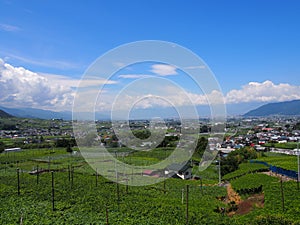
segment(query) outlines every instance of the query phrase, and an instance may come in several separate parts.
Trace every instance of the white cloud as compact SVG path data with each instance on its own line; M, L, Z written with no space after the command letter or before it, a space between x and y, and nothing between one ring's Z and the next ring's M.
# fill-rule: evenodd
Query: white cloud
M60 75L48 74L41 74L30 71L22 67L16 67L4 62L0 57L0 105L10 107L32 107L56 110L71 110L75 93L75 88L80 85L80 91L83 110L93 106L95 102L88 102L93 98L100 96L96 103L96 110L111 110L111 106L117 96L119 98L115 106L114 110L123 110L135 103L134 107L139 108L168 107L177 106L198 105L219 104L224 102L228 103L263 102L274 102L300 99L300 86L281 83L276 85L272 81L258 82L251 82L238 89L231 90L223 97L222 93L215 90L208 94L198 93L193 93L175 86L169 85L169 82L163 80L158 84L156 79L151 80L147 80L132 87L123 93L121 90L108 86L99 93L99 86L106 84L116 84L116 81L108 81L101 79L92 79L80 80ZM121 74L119 78L131 79L153 76L145 74ZM164 68L160 67L160 74L172 74L176 73L176 68Z
M151 77L151 75L143 74L122 74L118 76L119 78L130 79L146 78Z
M6 58L10 58L15 59L22 62L27 64L40 66L48 68L54 68L66 70L69 69L78 69L83 67L83 65L77 64L75 63L62 60L58 60L40 59L35 59L18 55L13 54L6 52Z
M285 83L275 84L271 81L267 80L267 81L261 83L257 82L250 82L242 87L241 89L237 90L232 90L227 93L226 98L226 102L229 103L255 102L275 102L292 100L296 99L300 99L300 86L295 86Z
M207 68L203 65L199 65L201 66L190 66L183 68L185 69L189 69L191 70L196 69L203 69Z
M9 32L15 32L21 30L19 27L7 24L5 24L1 23L0 26L0 30L1 30Z
M96 107L98 110L109 111L111 110L111 106L114 105L113 110L125 110L129 108L144 109L148 108L165 107L181 107L195 105L208 105L208 101L211 104L217 104L224 103L224 99L221 93L215 90L210 93L206 95L199 93L192 93L181 89L175 86L171 86L163 85L163 88L156 88L151 85L148 87L144 87L145 91L141 90L134 89L129 92L117 93L110 92L102 93L97 102Z
M44 73L40 75L42 75L47 78L47 79L53 83L55 83L63 86L72 88L83 87L96 87L105 84L114 84L118 83L116 81L101 79L102 78L96 79L74 79L66 76L53 74L46 74Z
M22 67L14 67L11 65L6 63L0 58L0 104L4 106L13 107L27 107L48 108L54 110L69 109L73 102L73 98L74 94L69 86L60 85L50 81L45 77L37 73L32 72Z
M171 86L165 86L152 95L139 92L122 95L119 96L120 99L114 109L121 110L127 107L139 99L144 99L134 106L140 108L166 107L175 106L186 106L191 104L196 105L221 104L225 103L230 104L234 104L256 102L272 102L287 101L296 99L300 99L300 86L295 86L288 84L281 83L279 84L275 84L269 80L261 83L257 82L250 82L242 87L241 89L236 90L232 90L223 96L221 92L214 90L206 95L202 93L194 93L182 90L179 90ZM101 108L104 109L110 110L110 104L116 100L107 93L103 97L104 101L101 101Z
M151 72L152 72L158 75L163 76L173 75L177 75L176 67L172 66L173 65L159 64L155 64L150 67L152 67Z

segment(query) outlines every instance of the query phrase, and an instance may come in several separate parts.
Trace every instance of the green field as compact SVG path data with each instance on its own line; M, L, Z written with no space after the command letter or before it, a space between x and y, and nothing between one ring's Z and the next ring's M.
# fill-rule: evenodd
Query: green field
M258 160L266 162L269 164L289 170L292 170L297 171L298 166L297 165L297 156L293 156L289 155L274 153L265 153L266 156L264 157L259 158Z
M268 167L264 165L260 164L252 163L243 163L239 165L239 169L222 177L223 180L230 180L237 177L251 173L259 171L263 171L267 169L268 169Z
M200 172L197 167L193 167L193 173L200 176L203 180L184 180L172 178L160 183L148 186L134 187L114 183L100 176L96 177L95 173L80 155L72 155L64 149L53 149L36 149L19 152L4 153L0 154L0 195L1 199L0 208L1 212L0 219L0 224L29 224L106 224L107 219L112 224L186 224L186 201L187 185L189 185L188 218L189 224L269 224L261 221L284 221L288 223L290 221L299 222L300 191L297 191L297 185L295 181L284 182L285 206L285 212L282 211L282 204L280 200L280 182L277 178L258 173L250 174L264 167L257 164L243 163L237 171L225 176L230 177L239 177L230 181L235 190L263 185L263 190L265 197L265 208L254 208L249 214L228 216L218 212L219 207L229 208L228 204L217 199L226 196L226 188L218 186L218 171L215 165L211 165L207 170ZM169 149L159 149L147 153L139 152L133 153L121 159L136 164L163 159L168 153ZM29 172L37 167L41 169L55 170L54 175L54 211L52 207L52 192L51 173L45 172L38 175L30 175ZM18 195L17 168L20 168L20 195Z

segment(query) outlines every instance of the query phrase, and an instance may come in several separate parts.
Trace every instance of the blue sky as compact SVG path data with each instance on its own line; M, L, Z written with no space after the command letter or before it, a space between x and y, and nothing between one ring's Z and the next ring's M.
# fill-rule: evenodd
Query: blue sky
M52 94L42 99L34 97L26 103L32 107L49 108L56 105L58 110L63 108L63 104L71 104L72 98L72 89L77 81L92 62L107 51L125 43L142 40L162 40L176 43L189 49L200 56L214 73L229 103L258 102L264 103L269 101L299 99L300 95L299 63L300 55L300 2L295 0L284 1L280 0L216 1L189 1L169 0L161 1L157 0L145 1L57 1L53 0L45 1L20 1L0 0L0 57L2 61L2 78L6 83L2 83L0 94L0 104L8 106L21 106L20 94L27 86L20 88L19 93L9 94L11 90L3 86L9 83L16 85L20 83L3 76L12 73L17 80L20 76L19 66L26 69L27 80L33 79L36 86L45 86L55 83L59 86L49 87L48 92ZM150 70L148 64L141 68L136 67L135 73L144 74ZM32 94L39 95L40 90L36 87ZM241 93L245 96L255 95L243 101ZM236 100L233 95L240 95Z

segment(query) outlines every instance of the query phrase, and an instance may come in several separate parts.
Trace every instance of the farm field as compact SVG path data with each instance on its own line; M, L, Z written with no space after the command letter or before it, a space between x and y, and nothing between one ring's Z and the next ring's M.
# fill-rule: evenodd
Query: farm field
M265 156L258 159L258 160L266 162L269 164L289 170L292 170L297 171L297 156L285 155L283 154L273 153L267 152L269 153L265 153Z
M218 171L215 165L211 165L206 171L198 172L196 165L193 169L193 173L201 177L201 180L184 180L172 178L168 179L163 182L148 186L138 187L126 186L126 184L116 184L96 174L79 154L66 153L65 149L55 148L53 149L36 149L0 154L0 193L1 199L0 208L1 212L0 219L0 224L150 224L262 224L272 224L276 221L280 224L300 224L299 218L300 192L295 181L283 182L284 200L284 209L281 200L281 184L278 178L259 173L260 169L265 169L263 165L247 163L240 164L239 169L223 177L224 181L228 179L234 191L238 192L242 189L249 188L256 188L262 185L262 192L264 199L264 207L253 207L246 215L233 212L234 204L226 201L227 192L226 185L218 186ZM161 159L160 149L150 154L137 153L132 155L131 163L141 164L145 161L155 162ZM37 169L46 171L35 176L28 173ZM251 195L247 194L241 194L241 199L245 200ZM129 156L121 159L129 163ZM17 169L19 169L19 190L18 187L18 178ZM54 185L52 190L52 173L54 181ZM54 191L54 202L53 198L52 191ZM225 212L220 210L224 208Z

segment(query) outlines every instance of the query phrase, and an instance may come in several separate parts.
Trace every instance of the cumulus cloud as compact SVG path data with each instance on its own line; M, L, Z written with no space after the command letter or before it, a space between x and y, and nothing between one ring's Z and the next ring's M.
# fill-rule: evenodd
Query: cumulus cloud
M74 95L71 89L67 86L60 85L49 81L46 77L28 70L22 67L15 67L7 63L0 59L0 104L4 106L13 107L25 107L50 108L53 110L58 109L56 110L70 108L72 104Z
M176 67L172 66L173 65L161 64L155 64L150 67L152 67L151 72L155 73L156 74L162 76L177 75Z
M268 80L261 83L257 82L250 82L242 87L241 89L237 90L235 89L228 92L226 96L226 102L229 103L265 102L273 102L286 101L291 100L300 99L300 86L296 86L284 83L276 84Z
M94 106L95 102L89 102L92 98L99 96L96 105L96 110L111 110L112 103L116 103L113 110L123 110L133 105L137 108L172 107L195 105L221 104L225 102L232 104L236 103L259 102L274 102L300 99L300 86L297 86L283 83L275 84L271 81L260 82L251 82L238 89L230 90L224 97L222 93L216 90L206 94L200 92L198 93L183 90L180 86L172 85L165 79L158 81L155 79L141 81L127 91L121 90L115 87L106 86L99 94L99 85L107 84L112 85L117 83L117 81L108 81L101 79L91 79L81 80L60 75L46 74L41 74L30 71L22 67L16 67L4 62L0 57L0 105L10 107L32 107L55 110L71 110L75 94L75 90L78 86L82 87L80 91L82 103L82 110L88 109L87 104L92 104L90 108ZM152 65L153 72L160 76L164 76L177 74L176 68L168 65L160 64ZM146 74L121 74L118 78L131 79L149 77L154 77Z
M112 104L113 106L113 110L125 110L129 108L143 109L147 109L161 107L178 107L203 105L214 104L224 104L224 98L221 92L215 90L210 93L206 95L202 93L193 93L182 89L175 86L168 86L163 84L163 88L156 88L151 85L148 87L144 87L144 90L131 89L131 91L126 91L119 93L106 92L99 96L98 101L96 104L96 108L99 110L108 111L112 110Z
M300 99L300 86L296 86L283 83L275 84L271 81L266 81L264 82L250 82L239 89L231 90L227 94L223 95L220 91L214 90L210 93L205 94L203 93L195 93L187 91L175 89L170 86L164 86L164 88L153 94L144 94L141 92L132 93L118 96L120 99L115 109L121 110L129 105L131 105L138 100L138 104L134 104L136 108L147 108L160 107L181 106L194 105L223 104L225 103L230 104L234 104L256 102L276 102ZM112 96L106 95L101 103L102 109L109 109L110 104L116 100Z

